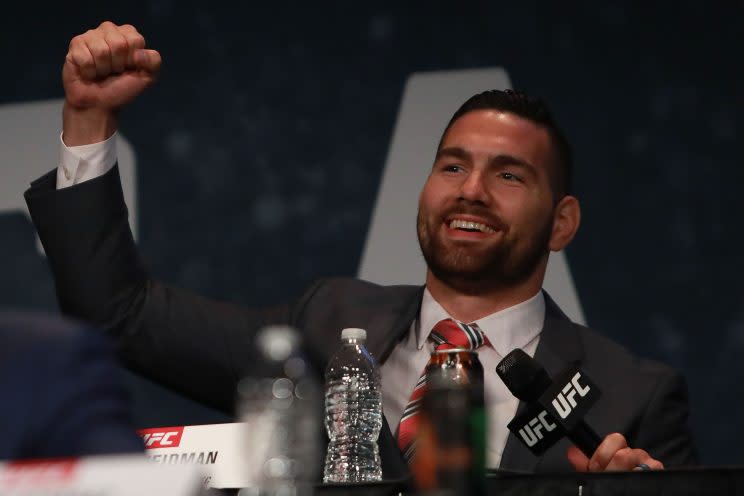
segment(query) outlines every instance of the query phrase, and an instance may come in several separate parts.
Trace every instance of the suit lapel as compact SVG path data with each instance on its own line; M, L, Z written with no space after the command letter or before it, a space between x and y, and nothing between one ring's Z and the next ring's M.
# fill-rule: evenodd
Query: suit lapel
M572 323L545 291L543 291L546 303L545 320L534 358L544 367L551 378L555 377L572 362L580 363L583 357L583 351L578 334ZM534 472L538 466L547 456L551 456L552 448L539 457L534 455L510 432L501 460L500 468L504 470ZM521 413L527 406L521 400L516 413Z
M395 304L381 307L373 322L368 323L368 337L367 346L369 350L379 363L384 363L387 359L397 343L407 334L412 324L419 314L424 289L424 285L410 292L408 296Z
M407 334L413 322L419 314L424 286L411 291L410 295L393 305L382 306L372 322L368 323L368 337L367 346L369 351L380 363L384 363L399 340ZM393 432L383 415L383 424L378 441L378 445L382 462L383 478L387 480L408 480L410 476L409 467L401 453Z

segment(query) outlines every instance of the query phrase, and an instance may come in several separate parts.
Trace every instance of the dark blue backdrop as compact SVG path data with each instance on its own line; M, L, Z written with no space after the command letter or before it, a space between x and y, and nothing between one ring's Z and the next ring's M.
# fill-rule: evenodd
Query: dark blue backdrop
M737 137L741 133L744 68L740 62L742 2L510 2L280 2L260 4L153 0L146 2L61 2L41 7L28 4L2 16L0 103L62 97L60 70L70 37L107 19L134 24L165 58L161 81L122 115L122 128L137 151L140 245L148 265L156 276L217 298L260 304L289 299L317 276L355 275L405 79L413 71L503 66L516 86L548 99L575 146L577 159L576 190L583 203L583 229L567 254L588 322L639 353L671 363L685 373L691 385L694 429L705 463L743 463L744 457L736 448L744 439L738 420L744 402L740 386L744 373L744 299L738 283L742 272L739 189L744 177ZM33 250L33 228L21 214L0 214L0 304L45 309L56 308L51 278L45 263ZM155 401L164 391L135 383L135 401L141 425L209 422L225 418L176 397Z

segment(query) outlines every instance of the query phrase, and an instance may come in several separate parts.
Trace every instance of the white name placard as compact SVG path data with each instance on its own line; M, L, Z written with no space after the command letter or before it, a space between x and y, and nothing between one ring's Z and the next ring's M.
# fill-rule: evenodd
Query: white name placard
M198 467L194 465L176 465L163 467L153 464L144 455L108 455L104 456L48 460L34 460L12 461L0 463L0 494L4 496L158 496L166 495L179 496L194 496L201 493L203 486L203 477Z
M149 428L138 431L143 439L147 456L151 461L161 465L197 465L205 475L205 486L217 488L240 488L250 486L247 466L245 441L246 437L243 423L225 423L200 425Z

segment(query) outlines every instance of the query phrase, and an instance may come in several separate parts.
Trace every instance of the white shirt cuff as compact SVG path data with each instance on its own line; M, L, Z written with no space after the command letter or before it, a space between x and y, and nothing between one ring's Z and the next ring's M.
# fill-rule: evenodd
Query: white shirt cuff
M70 147L66 146L62 139L62 135L60 132L60 159L57 171L57 189L68 187L103 175L115 165L117 158L116 144L117 140L117 132L103 142Z

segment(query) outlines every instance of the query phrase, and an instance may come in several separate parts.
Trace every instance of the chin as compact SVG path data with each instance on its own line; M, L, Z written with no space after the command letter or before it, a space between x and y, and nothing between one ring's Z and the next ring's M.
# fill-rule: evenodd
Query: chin
M475 257L468 256L455 260L437 260L431 261L427 260L427 264L436 277L444 282L454 285L465 284L480 284L494 279L493 268L483 263L482 259L475 259Z

